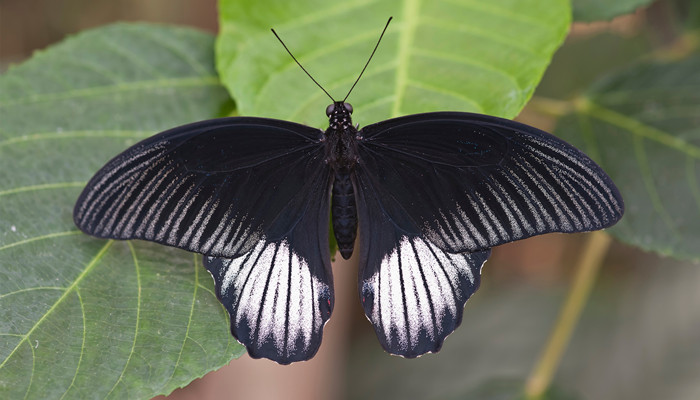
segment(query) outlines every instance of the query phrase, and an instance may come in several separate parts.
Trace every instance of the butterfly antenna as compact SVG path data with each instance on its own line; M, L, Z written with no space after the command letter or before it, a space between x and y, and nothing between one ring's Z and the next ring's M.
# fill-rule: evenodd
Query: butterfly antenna
M381 41L384 34L387 29L389 24L393 18L394 17L390 17L387 22L369 58L367 62L356 80L347 94L343 100L344 103L346 99L347 99L357 83L358 83L361 77L365 71L376 51Z
M288 53L297 64L307 75L334 103L336 102L330 94L314 79L311 75L299 62L287 47L280 37L279 36L275 31L274 29L271 29L272 32L282 45Z

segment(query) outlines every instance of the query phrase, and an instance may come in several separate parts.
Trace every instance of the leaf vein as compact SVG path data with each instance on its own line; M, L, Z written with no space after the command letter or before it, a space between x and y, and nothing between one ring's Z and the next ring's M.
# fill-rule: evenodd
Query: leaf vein
M145 38L150 39L155 43L170 51L175 55L192 67L193 71L205 76L212 72L206 66L190 55L190 52L184 50L180 47L181 41L173 40L173 36L162 36L161 31L149 30L146 35L139 35L139 38Z
M444 60L474 67L481 70L497 74L503 77L513 85L519 92L523 90L521 87L512 75L505 71L486 64L463 58L452 56L446 54L433 52L425 50L416 50L415 54L428 58L432 58L440 60Z
M180 351L172 372L166 384L170 382L173 378L179 366L185 346L189 337L189 332L192 322L192 318L196 301L197 290L199 285L199 266L197 260L198 254L194 254L194 263L193 261L195 274L194 283L194 287L192 301L186 329Z
M92 260L87 264L85 268L66 289L63 295L60 296L54 303L29 330L14 348L0 364L1 369L12 357L21 345L26 342L30 336L44 321L68 296L87 275L98 263L113 243L113 240L109 240L98 252ZM0 250L8 247L4 247L0 247ZM50 235L45 235L44 237L52 236Z
M141 301L141 288L142 290L141 279L140 264L139 264L135 249L132 243L128 241L128 246L131 253L134 264L137 286L137 297L136 318L134 330L134 335L131 348L129 354L119 377L105 397L108 397L114 390L122 380L125 372L135 352L135 347L139 332Z
M29 383L28 383L24 398L25 400L29 398L30 389L31 389L33 382L34 375L36 366L36 357L34 345L33 347L30 342L27 342L27 345L29 345L32 355L32 365Z
M477 112L483 112L483 107L474 100L469 97L463 95L459 93L430 85L426 84L427 83L411 80L408 81L408 86L411 86L453 97L468 103L472 105Z
M64 287L50 287L46 286L44 287L33 287L21 289L1 294L0 295L0 299L13 295L28 292L39 290L66 290L66 288Z
M643 138L639 136L633 136L633 141L635 158L639 166L641 174L640 175L643 181L644 185L652 203L653 207L661 218L669 231L677 238L679 237L679 233L676 229L671 217L662 202L653 180L650 164L643 146Z
M200 77L194 77L148 80L129 82L121 82L117 84L70 90L64 92L37 94L32 95L12 101L0 103L0 108L14 106L26 105L40 102L59 101L105 95L111 95L133 91L141 90L162 89L177 87L197 87L216 86L221 85L217 76L202 76Z
M418 23L419 4L419 0L406 0L402 2L403 6L402 16L404 33L399 38L399 43L397 57L397 71L395 81L396 99L391 111L391 117L397 117L401 115L401 107L408 79L408 72L410 53Z
M693 144L681 138L676 137L669 133L648 125L624 115L592 102L588 101L581 111L588 114L593 117L615 126L619 127L635 136L642 137L666 146L696 159L700 159L700 147Z
M6 249L26 244L37 241L58 237L68 236L73 235L82 234L81 230L69 230L71 231L57 232L48 234L34 237L19 241L8 244L0 247L0 251L6 250Z
M165 78L165 76L159 72L157 68L153 68L151 64L143 62L140 57L134 55L133 52L121 45L114 41L107 40L103 37L99 38L104 45L109 47L115 54L121 56L130 62L134 65L139 67L145 72L150 75L154 77L161 78Z
M501 7L495 7L493 2L474 1L462 0L448 0L446 1L456 6L484 12L507 20L524 23L544 30L551 31L556 28L552 26L541 22L541 20L527 17L526 15L513 13L509 8Z
M81 365L85 349L87 324L84 305L80 291L77 287L75 291L79 301L81 312L82 322L83 326L82 339L79 358L76 367L72 380L69 386L60 398L63 399L74 385L76 379Z
M27 135L23 135L0 141L0 147L17 143L32 141L50 140L57 139L66 139L102 137L127 137L141 138L150 135L154 131L127 130L87 130L83 131L77 130L78 131L50 132L44 132Z

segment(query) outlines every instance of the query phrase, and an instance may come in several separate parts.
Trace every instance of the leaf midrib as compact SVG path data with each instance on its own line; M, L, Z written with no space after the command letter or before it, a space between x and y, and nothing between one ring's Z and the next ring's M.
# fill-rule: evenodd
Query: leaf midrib
M653 141L680 152L690 157L700 160L700 147L660 129L654 127L629 117L588 100L582 110L582 113L623 129L637 136Z
M399 37L399 43L397 55L397 66L395 84L395 99L390 116L397 117L401 115L400 111L408 79L408 70L411 47L414 41L415 32L418 24L419 0L405 0L403 3L402 17L403 25L403 32Z

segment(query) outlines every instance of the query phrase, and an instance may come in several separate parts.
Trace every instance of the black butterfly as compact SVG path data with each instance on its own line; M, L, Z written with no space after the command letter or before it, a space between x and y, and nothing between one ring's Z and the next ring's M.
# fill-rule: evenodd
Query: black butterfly
M170 129L134 145L106 164L88 183L74 209L75 224L86 233L103 238L148 240L204 254L204 264L215 280L218 297L231 315L231 331L253 357L265 357L283 364L312 358L320 345L323 326L330 316L334 299L328 239L330 214L340 254L347 259L352 254L359 220L360 267L358 289L365 312L386 352L411 357L439 350L444 340L461 322L464 304L479 286L481 269L493 246L549 232L577 232L595 230L613 225L623 214L623 200L610 178L587 155L552 135L521 123L484 115L455 112L438 112L405 116L356 129L351 122L352 106L336 100L326 109L330 127L325 131L291 122L263 118L237 117L208 120Z

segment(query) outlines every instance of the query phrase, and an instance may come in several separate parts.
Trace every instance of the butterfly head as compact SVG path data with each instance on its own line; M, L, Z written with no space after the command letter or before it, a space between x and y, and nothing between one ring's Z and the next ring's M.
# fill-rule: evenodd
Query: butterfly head
M329 127L334 130L341 129L347 126L352 126L352 122L351 115L353 111L353 108L351 104L341 101L336 101L328 106L326 109L326 113L329 118Z

